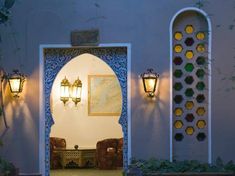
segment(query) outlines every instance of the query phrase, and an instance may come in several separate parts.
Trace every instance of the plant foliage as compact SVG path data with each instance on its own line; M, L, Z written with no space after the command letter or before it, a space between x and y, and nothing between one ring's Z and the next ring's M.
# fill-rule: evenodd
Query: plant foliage
M0 24L5 23L9 20L10 12L10 8L12 8L15 2L15 0L5 0L3 4L0 8Z
M12 173L15 169L14 165L11 163L10 163L2 158L0 158L0 173L6 175L8 175Z
M193 160L177 161L171 162L167 160L159 160L152 158L153 159L145 160L139 160L133 159L131 164L128 168L139 168L144 173L151 173L155 172L160 173L170 173L174 172L176 173L193 172L197 172L195 173L202 172L231 172L235 173L235 164L231 161L230 161L226 164L225 165L221 159L222 158L217 158L215 165L211 165L207 163L200 163L199 161Z

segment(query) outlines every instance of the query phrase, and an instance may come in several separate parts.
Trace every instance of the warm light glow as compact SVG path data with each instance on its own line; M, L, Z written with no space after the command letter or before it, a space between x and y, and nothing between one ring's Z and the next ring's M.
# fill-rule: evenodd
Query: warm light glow
M62 80L60 88L60 100L63 101L64 105L69 99L69 92L70 84L66 77Z
M154 97L155 91L156 91L156 87L159 75L158 74L153 72L153 69L148 69L147 72L146 72L141 75L143 82L143 83L144 88L145 92L149 95L147 96Z
M17 70L13 70L13 73L8 75L8 80L10 87L11 92L14 94L14 97L19 97L18 94L22 92L23 88L23 84L25 80L25 76L22 74Z
M155 85L156 79L152 78L148 79L144 79L146 88L147 93L148 92L153 92L155 88Z
M77 103L81 101L82 84L80 79L79 81L79 77L74 83L72 86L72 90L71 94L72 100L75 104L76 106L77 104Z
M14 79L9 79L10 86L11 90L12 93L16 93L20 92L20 85L21 79L19 78L12 78Z

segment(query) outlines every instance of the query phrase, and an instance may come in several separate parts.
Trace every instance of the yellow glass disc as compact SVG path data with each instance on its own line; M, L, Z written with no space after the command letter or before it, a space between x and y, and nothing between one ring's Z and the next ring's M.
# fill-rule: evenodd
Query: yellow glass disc
M185 32L189 34L193 33L194 29L192 25L187 25L185 29Z
M202 32L198 32L196 36L198 40L203 40L205 38L205 34Z
M187 110L191 110L193 108L194 104L192 101L187 101L185 105L185 106Z
M183 49L181 45L177 44L176 46L175 44L174 50L176 53L180 53Z
M199 120L197 123L197 127L200 129L202 129L206 126L206 122L203 120Z
M183 112L184 111L180 108L176 108L174 112L176 116L182 116Z
M185 55L187 59L192 59L194 55L192 51L190 50L191 51L186 51Z
M175 32L174 37L175 39L179 41L180 40L181 40L183 36L181 32Z
M175 128L178 129L182 128L183 126L183 125L182 121L178 120L176 120L174 124Z
M185 131L187 135L192 135L194 132L194 128L190 126L188 127L187 127Z
M196 112L199 116L203 116L205 113L205 109L203 107L199 107Z
M198 44L196 50L197 48L197 51L201 53L205 51L205 48L203 44Z

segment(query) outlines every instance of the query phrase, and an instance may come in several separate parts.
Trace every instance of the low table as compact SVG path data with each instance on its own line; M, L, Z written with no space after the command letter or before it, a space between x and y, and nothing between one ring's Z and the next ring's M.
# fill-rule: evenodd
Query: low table
M60 154L61 158L61 163L63 168L65 168L70 165L72 165L78 167L84 168L89 167L95 167L96 163L95 155L96 149L61 149L62 150L58 150L54 151L57 152Z

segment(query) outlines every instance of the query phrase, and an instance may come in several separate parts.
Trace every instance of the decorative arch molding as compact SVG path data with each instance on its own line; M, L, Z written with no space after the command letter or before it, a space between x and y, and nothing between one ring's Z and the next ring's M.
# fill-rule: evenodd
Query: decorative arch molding
M72 47L69 45L40 45L40 76L41 74L40 85L41 90L40 103L41 107L40 108L40 137L39 141L40 145L39 147L40 169L41 175L50 176L50 142L49 140L51 128L54 122L52 116L50 108L50 95L53 84L58 72L60 71L62 67L75 57L85 53L88 53L98 57L102 60L108 65L112 68L118 79L122 90L122 112L119 121L122 127L124 141L123 148L123 166L126 170L131 157L131 130L130 91L130 44L115 44L105 45L105 44L98 47Z
M208 83L208 132L207 136L208 140L208 145L207 149L208 153L208 163L212 163L212 157L211 142L212 144L211 135L211 58L212 38L212 28L211 21L207 13L202 10L198 8L192 7L186 7L176 12L172 19L171 19L169 31L170 37L170 73L171 77L170 86L170 113L170 124L169 128L170 134L170 161L173 161L173 155L174 157L173 150L173 59L174 55L173 42L173 32L174 22L176 21L177 17L184 13L191 12L195 12L203 16L207 23L208 27L208 50L207 48L208 56Z

